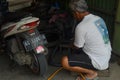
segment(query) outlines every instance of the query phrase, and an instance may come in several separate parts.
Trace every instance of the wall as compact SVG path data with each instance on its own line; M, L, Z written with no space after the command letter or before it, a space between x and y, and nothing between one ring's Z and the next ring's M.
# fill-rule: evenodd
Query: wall
M7 0L9 3L9 11L15 11L22 8L27 7L31 5L32 0Z
M115 31L114 35L113 48L114 51L117 52L118 55L120 55L120 0L119 1L116 15L115 29L114 33Z

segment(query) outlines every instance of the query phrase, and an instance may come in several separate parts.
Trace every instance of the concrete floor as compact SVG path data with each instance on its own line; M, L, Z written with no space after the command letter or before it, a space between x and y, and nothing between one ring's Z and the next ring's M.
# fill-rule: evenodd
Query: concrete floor
M43 77L42 77L38 75L33 74L29 69L24 66L17 66L13 68L8 64L10 64L10 60L9 60L8 56L4 55L5 54L0 54L0 80L47 80L49 76L59 68L59 67L50 66L50 64L48 68L48 73L45 73L47 74ZM110 70L110 75L107 77L100 77L100 80L120 80L120 66L115 62L113 63L111 63ZM55 76L52 80L75 80L76 76L71 75L68 71L64 70L62 70L56 75Z

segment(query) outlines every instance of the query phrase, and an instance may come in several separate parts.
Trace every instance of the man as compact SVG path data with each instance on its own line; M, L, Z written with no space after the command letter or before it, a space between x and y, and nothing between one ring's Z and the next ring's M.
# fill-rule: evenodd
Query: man
M78 25L76 26L75 30L75 34L74 47L76 47L76 48L73 53L67 56L64 56L62 59L62 64L63 68L68 70L80 73L84 73L86 78L89 79L93 79L98 76L96 70L104 70L108 68L109 66L109 62L111 55L111 47L108 32L107 28L103 19L99 17L88 12L87 9L88 7L85 1L86 0L74 0L70 2L70 8L72 9L74 17L79 21L80 21ZM79 79L76 80L80 80L80 77Z

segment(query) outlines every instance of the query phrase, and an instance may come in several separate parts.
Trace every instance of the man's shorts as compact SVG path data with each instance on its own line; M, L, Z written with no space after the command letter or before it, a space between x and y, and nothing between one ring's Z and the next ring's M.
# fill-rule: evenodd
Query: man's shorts
M87 54L82 50L76 51L74 49L73 53L71 53L68 57L69 65L72 66L78 66L84 68L95 70L98 70L94 68L92 64L91 60Z

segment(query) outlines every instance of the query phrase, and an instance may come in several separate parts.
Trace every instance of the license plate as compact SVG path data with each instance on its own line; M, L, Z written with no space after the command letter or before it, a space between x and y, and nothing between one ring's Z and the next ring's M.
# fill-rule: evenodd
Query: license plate
M39 37L40 36L32 38L31 38L27 40L23 41L24 46L26 50L26 51L30 51L34 49L38 46L42 44L40 43L41 41Z
M30 51L34 49L34 50L37 49L38 53L40 51L39 46L42 45L46 44L47 41L44 35L43 34L41 35L32 37L24 41L23 42L24 46L26 50L26 51Z

